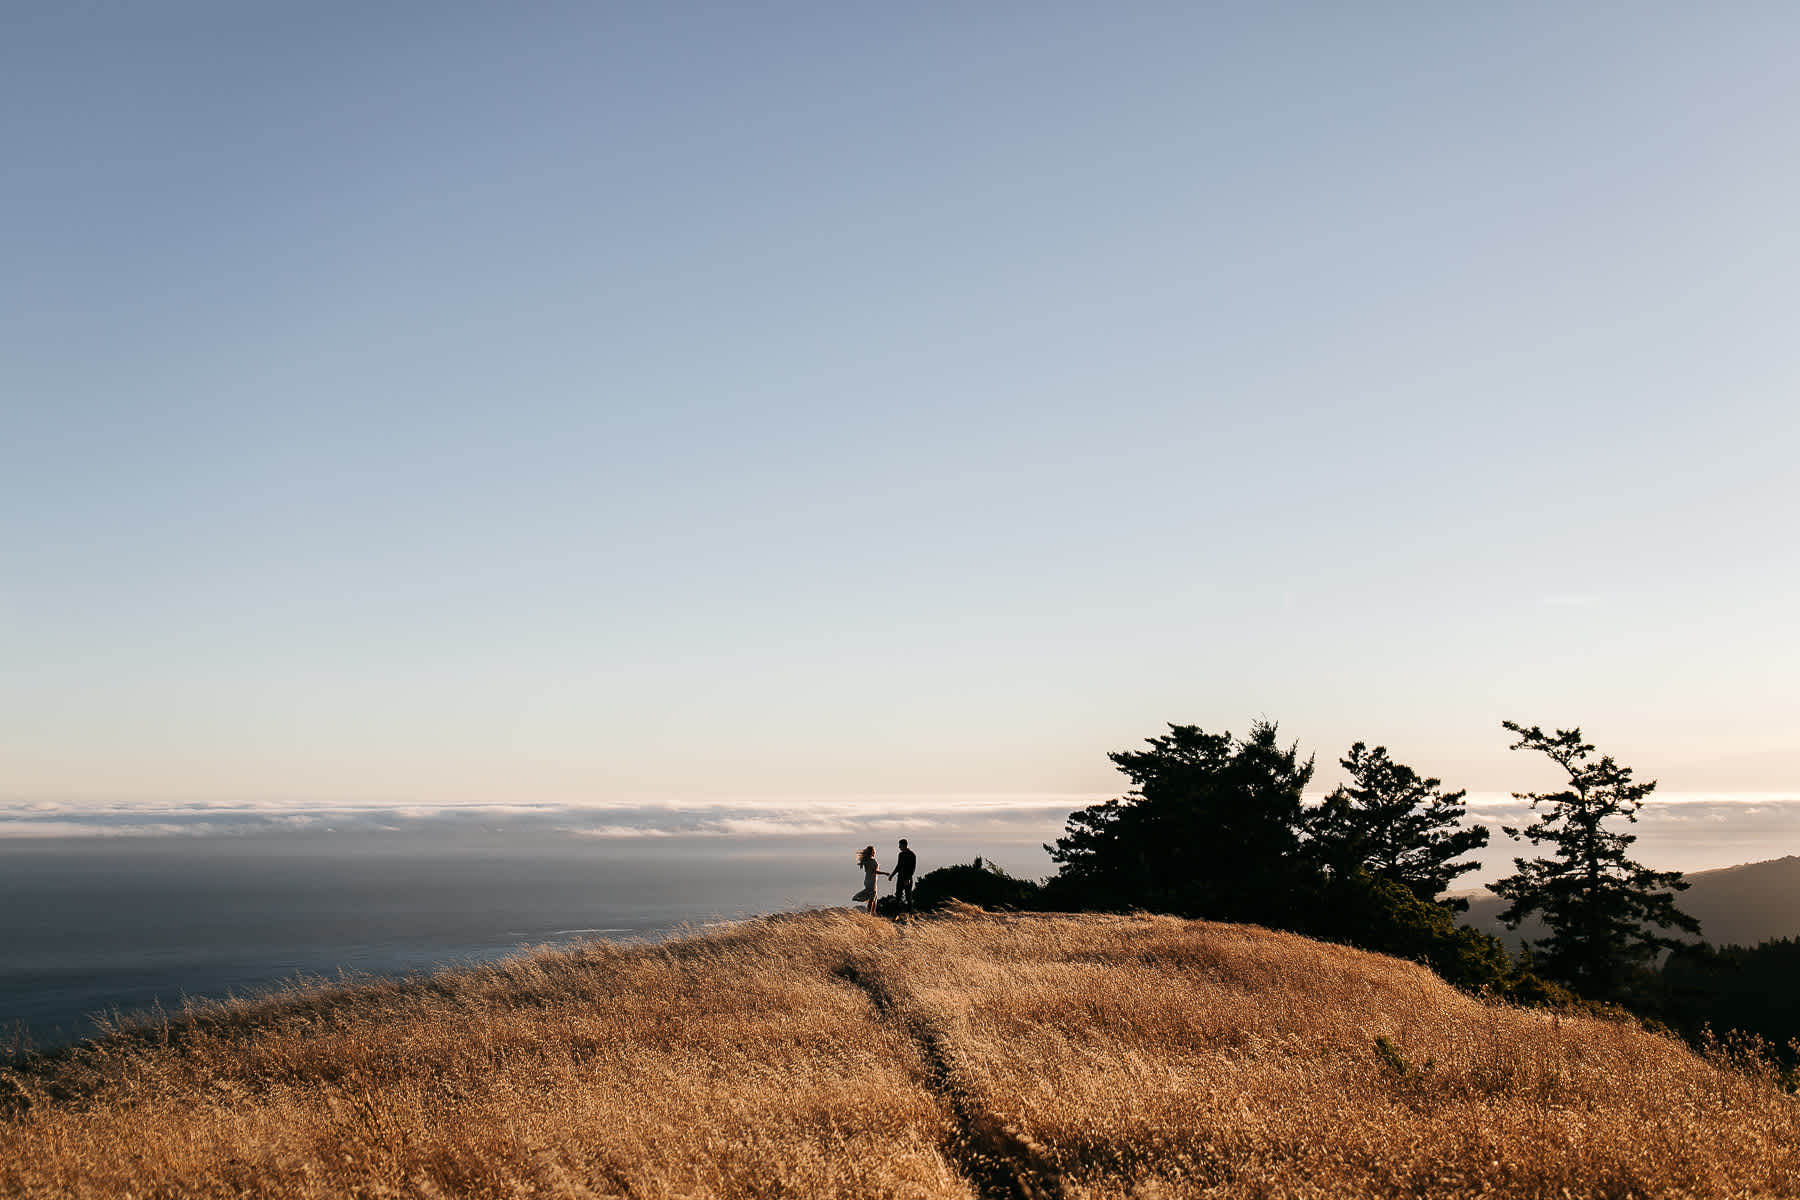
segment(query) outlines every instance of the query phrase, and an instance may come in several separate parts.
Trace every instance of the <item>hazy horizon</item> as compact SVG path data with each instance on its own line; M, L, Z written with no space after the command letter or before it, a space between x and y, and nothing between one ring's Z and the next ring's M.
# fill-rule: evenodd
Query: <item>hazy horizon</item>
M1037 877L1056 870L1040 847L1062 835L1069 813L1120 793L927 796L684 797L625 804L430 804L370 800L330 803L315 799L245 800L0 802L0 851L55 839L272 838L328 835L381 836L393 846L445 837L567 845L577 851L582 843L711 856L790 843L858 845L873 841L886 854L897 837L908 837L925 856L922 870L985 854L1016 874ZM1658 869L1693 872L1800 854L1800 793L1658 793L1651 795L1635 824L1617 820L1617 830L1638 836L1632 855ZM1482 866L1456 882L1456 888L1484 885L1511 871L1511 858L1538 856L1529 843L1507 840L1500 825L1526 822L1528 807L1507 793L1470 792L1466 799L1468 819L1493 831L1489 847L1473 855ZM948 846L962 857L945 858Z

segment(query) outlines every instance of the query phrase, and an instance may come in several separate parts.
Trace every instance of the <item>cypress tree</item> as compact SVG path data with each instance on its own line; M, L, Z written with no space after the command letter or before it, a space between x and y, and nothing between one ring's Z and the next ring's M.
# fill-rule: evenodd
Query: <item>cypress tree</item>
M1632 770L1605 756L1593 761L1594 746L1582 740L1581 729L1557 730L1553 735L1509 721L1502 725L1518 737L1510 749L1543 753L1569 777L1566 789L1543 793L1515 793L1516 798L1528 801L1537 818L1522 830L1503 826L1509 837L1551 847L1552 857L1515 858L1516 873L1494 885L1492 890L1509 904L1500 919L1515 930L1528 915L1539 913L1550 933L1533 944L1536 970L1594 1000L1624 1000L1634 969L1682 942L1664 931L1677 930L1698 935L1700 922L1677 908L1673 894L1690 886L1679 872L1656 872L1627 857L1635 836L1610 830L1604 824L1617 816L1634 823L1645 798L1657 787L1655 781L1635 783Z

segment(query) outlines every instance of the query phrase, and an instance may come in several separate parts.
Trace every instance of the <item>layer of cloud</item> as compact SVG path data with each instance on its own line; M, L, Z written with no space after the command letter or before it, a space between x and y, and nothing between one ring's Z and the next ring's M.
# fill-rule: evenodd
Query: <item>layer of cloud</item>
M1036 842L1056 832L1070 812L1106 798L1086 794L908 795L832 797L703 797L595 804L516 803L435 805L413 801L369 800L70 799L0 799L0 838L238 836L298 833L487 831L568 835L590 839L715 838L869 837L943 828Z
M810 838L877 842L901 836L1041 853L1038 848L1062 834L1069 813L1108 798L1105 794L981 794L805 797L663 797L611 804L504 803L437 805L415 801L196 800L103 800L0 799L0 839L228 837L337 834L531 836L577 838L589 844L678 846L685 838L742 846ZM1698 870L1800 853L1800 792L1654 793L1636 823L1619 826L1637 837L1633 857L1661 869ZM1512 871L1513 857L1535 857L1538 849L1506 838L1500 827L1529 825L1533 810L1509 793L1479 792L1467 796L1468 819L1492 829L1491 844L1473 856L1480 867L1460 881L1465 887L1485 883Z

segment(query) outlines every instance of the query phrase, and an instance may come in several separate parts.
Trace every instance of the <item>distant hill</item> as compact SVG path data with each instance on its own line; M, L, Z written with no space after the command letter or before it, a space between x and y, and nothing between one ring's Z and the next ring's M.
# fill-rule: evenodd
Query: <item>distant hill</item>
M1800 855L1689 874L1690 888L1679 895L1678 906L1701 921L1703 938L1715 945L1754 945L1773 938L1800 937ZM1514 949L1525 939L1543 936L1542 926L1530 921L1516 931L1507 930L1497 919L1505 904L1491 893L1483 890L1469 894L1470 908L1461 921L1501 937Z

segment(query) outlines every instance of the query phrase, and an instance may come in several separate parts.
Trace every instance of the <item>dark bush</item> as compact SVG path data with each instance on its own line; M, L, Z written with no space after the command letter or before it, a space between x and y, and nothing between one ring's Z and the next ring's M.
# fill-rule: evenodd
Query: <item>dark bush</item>
M915 884L915 907L922 912L944 907L952 899L990 909L1033 909L1042 888L1037 882L1014 877L998 866L978 858L968 864L958 864L936 869L920 877Z
M1794 997L1800 990L1800 939L1782 937L1754 946L1685 946L1673 951L1647 987L1650 1010L1698 1046L1709 1031L1716 1035L1740 1034L1758 1037L1773 1047L1783 1063L1791 1067L1800 1062L1800 1008Z

